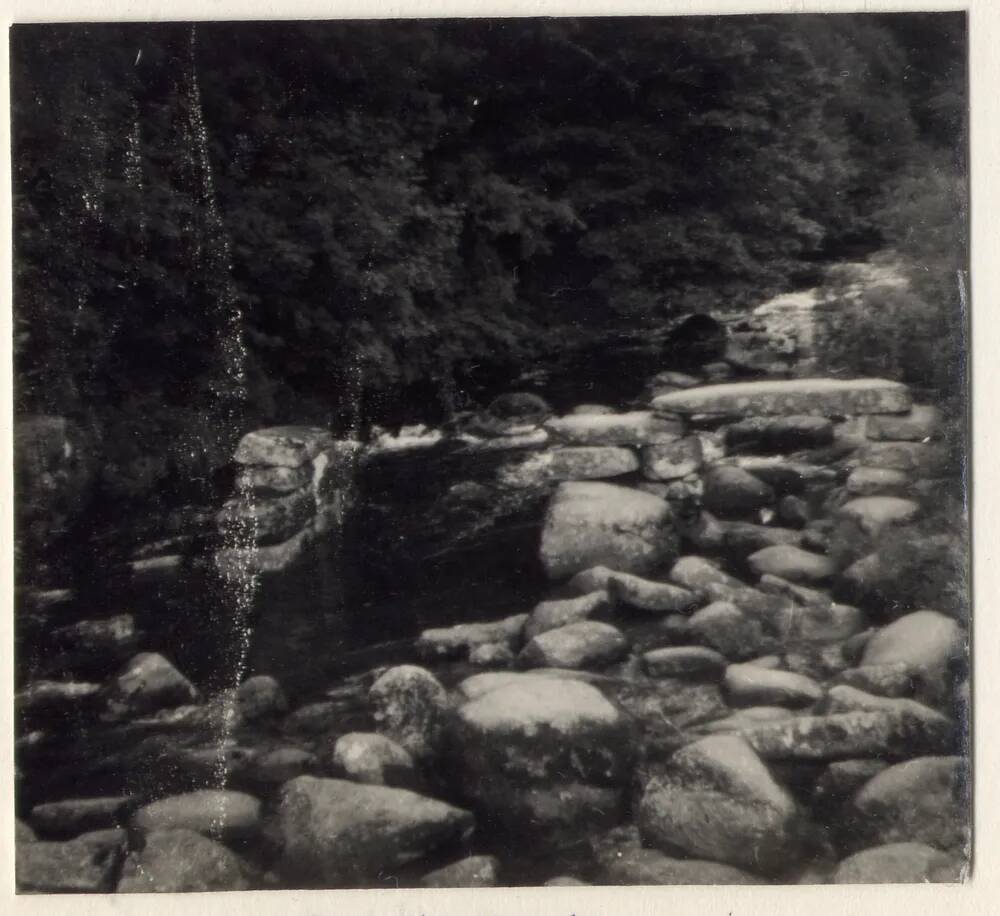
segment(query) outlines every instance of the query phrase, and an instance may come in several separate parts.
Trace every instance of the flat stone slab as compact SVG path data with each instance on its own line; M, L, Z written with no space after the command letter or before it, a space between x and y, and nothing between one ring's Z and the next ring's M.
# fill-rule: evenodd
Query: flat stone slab
M870 414L892 414L909 413L912 403L909 388L900 383L882 379L841 380L821 378L743 382L705 386L661 395L653 399L652 406L657 413L689 415L694 414L740 415L797 415L824 416Z
M683 423L675 419L659 417L648 411L637 411L628 413L607 415L577 414L551 419L544 425L554 440L562 444L582 446L630 445L647 445L674 441L684 435Z

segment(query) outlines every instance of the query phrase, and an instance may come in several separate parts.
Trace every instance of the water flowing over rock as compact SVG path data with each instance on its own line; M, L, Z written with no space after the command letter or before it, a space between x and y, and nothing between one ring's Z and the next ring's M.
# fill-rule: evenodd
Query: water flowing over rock
M295 535L316 513L315 494L309 489L301 489L284 495L267 499L260 499L251 495L231 500L225 504L218 516L219 529L225 534L234 531L251 530L257 544L271 545L280 543Z
M239 464L249 466L279 466L297 468L316 457L324 449L334 444L333 435L327 430L311 427L282 426L258 430L247 434L240 442L234 457Z

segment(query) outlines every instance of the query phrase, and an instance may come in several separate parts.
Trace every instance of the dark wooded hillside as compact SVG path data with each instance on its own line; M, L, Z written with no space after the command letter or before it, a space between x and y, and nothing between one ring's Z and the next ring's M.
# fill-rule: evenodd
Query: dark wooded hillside
M18 26L12 31L17 408L73 417L101 439L112 489L141 491L174 472L187 481L224 462L238 436L250 427L292 420L348 428L438 419L511 381L555 351L611 333L659 326L686 312L749 307L775 292L810 284L821 264L886 248L900 249L922 267L921 327L939 327L957 313L954 269L964 266L965 19L959 14L889 16L751 16L730 18ZM875 318L863 339L895 335ZM945 333L934 359L954 365ZM898 358L926 365L921 350Z

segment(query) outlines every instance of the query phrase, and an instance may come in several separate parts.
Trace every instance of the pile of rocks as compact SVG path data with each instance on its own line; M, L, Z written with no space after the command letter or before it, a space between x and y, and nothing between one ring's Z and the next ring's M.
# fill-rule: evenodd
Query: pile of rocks
M969 652L965 618L941 610L843 599L859 572L831 547L837 526L849 527L872 557L884 532L914 524L943 467L935 409L913 404L906 387L886 381L811 380L702 386L674 375L659 378L650 410L617 413L596 407L541 422L530 451L500 463L504 480L551 488L538 550L552 593L497 620L426 630L414 644L414 663L370 672L331 686L324 698L293 709L273 678L253 677L234 691L206 699L159 654L136 655L107 683L30 684L17 699L24 712L51 718L19 739L19 766L43 765L53 717L83 723L89 755L99 746L117 750L87 766L128 776L120 795L49 800L34 806L18 829L17 882L26 891L122 891L364 886L486 886L517 880L510 850L529 849L541 881L555 885L911 881L961 881L969 857L968 685L960 665ZM241 446L248 503L224 509L223 526L249 523L261 551L291 552L295 539L336 517L348 495L349 457L323 433L270 431Z
M286 569L318 538L336 532L341 526L352 499L360 447L353 439L336 441L329 431L310 427L273 427L249 433L241 440L233 460L242 467L237 482L237 496L227 502L217 516L217 523L227 545L216 553L216 562L222 571L234 574L265 573Z

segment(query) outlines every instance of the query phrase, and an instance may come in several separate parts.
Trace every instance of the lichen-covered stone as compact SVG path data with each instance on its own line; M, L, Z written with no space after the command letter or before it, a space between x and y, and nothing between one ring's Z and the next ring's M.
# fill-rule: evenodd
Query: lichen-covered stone
M570 446L554 449L549 454L551 479L563 481L600 479L620 476L639 470L639 458L633 450L618 446Z
M945 693L948 685L948 671L951 661L966 654L966 641L963 632L955 621L934 610L918 610L904 616L876 632L867 642L861 661L862 666L880 665L900 663L908 667L919 679L923 691L935 696Z
M608 624L595 621L582 621L540 633L528 642L518 657L518 662L521 666L531 668L549 667L562 668L599 668L607 666L623 659L628 651L628 642L618 629Z
M415 648L422 657L429 659L441 659L462 658L478 647L493 644L501 644L513 649L519 647L527 614L518 614L495 621L459 624L451 627L429 629L422 632L416 641Z
M670 570L669 579L673 582L691 591L700 596L706 596L708 585L715 584L735 588L743 587L744 583L724 572L713 562L704 558L692 555L679 558Z
M903 525L913 521L920 512L920 506L915 501L887 495L874 495L853 499L843 505L836 513L838 517L849 519L857 523L866 534L876 536L887 527Z
M88 832L117 826L125 821L132 806L132 799L126 795L104 797L67 799L35 805L31 812L31 823L45 837L73 837Z
M611 603L606 591L597 591L575 598L540 602L528 616L523 628L524 637L528 642L543 633L590 619L594 615L610 609Z
M473 815L457 807L401 789L361 784L343 780L301 776L282 786L274 825L284 850L278 868L285 881L308 887L348 887L368 884L387 872L419 859L434 850L456 844L473 831Z
M757 575L771 574L795 582L810 584L818 584L828 580L837 572L837 566L829 557L813 553L791 545L778 545L761 549L749 556L747 562Z
M613 573L607 580L608 593L613 600L624 603L630 607L655 613L681 613L689 611L698 604L698 598L693 592L670 583L652 581L626 573Z
M887 468L875 468L862 466L854 468L848 477L845 484L848 492L857 496L900 495L906 492L910 485L910 478L904 471Z
M628 413L605 415L588 414L584 415L572 415L550 419L544 427L556 441L569 445L590 446L621 445L647 445L674 441L684 434L683 422L673 418L658 417L649 411L637 411Z
M796 530L782 527L742 522L727 521L721 523L723 531L723 545L726 550L737 556L747 556L766 547L785 545L799 546L802 541L802 533Z
M247 793L228 790L205 789L159 799L138 809L132 817L131 825L134 829L147 833L166 830L192 830L207 836L226 840L251 838L256 835L261 826L261 802Z
M939 752L950 745L952 738L952 724L945 716L932 712L918 716L908 709L900 711L892 710L858 711L816 716L802 716L786 722L760 725L746 730L743 735L765 760L835 760L868 757L898 759Z
M256 675L247 679L236 689L236 700L241 718L246 721L253 721L284 714L288 708L288 702L280 685L274 677L267 675Z
M708 679L716 679L721 677L728 663L723 655L709 648L694 646L682 646L657 649L646 652L642 657L642 663L645 671L650 677L663 678L681 678L702 677Z
M732 866L706 860L672 858L657 850L637 847L627 849L617 858L608 860L601 870L602 884L631 886L636 885L659 886L684 885L758 885L767 883L759 877Z
M690 630L696 641L717 651L729 659L738 660L750 658L770 648L773 642L765 635L760 623L744 614L732 602L716 601L691 615Z
M670 562L676 557L678 541L669 505L663 500L638 490L598 482L574 482L561 484L552 498L546 517L541 540L541 560L550 579L562 579L595 566L606 566L624 572L645 573Z
M751 664L729 665L726 670L723 685L732 706L779 706L804 707L815 703L823 694L822 688L810 678L788 671L770 670Z
M858 466L909 472L926 477L938 476L947 466L947 455L940 442L870 442L855 453L854 463Z
M876 846L859 852L845 859L840 863L831 878L832 884L956 883L962 880L962 863L941 851L923 843L900 842Z
M912 404L911 396L905 385L887 380L867 379L849 381L830 379L795 379L791 380L757 381L707 386L670 393L653 398L652 406L656 412L685 415L700 413L730 415L782 415L837 416L861 414L892 414L909 412Z
M966 759L955 756L928 756L906 761L883 770L860 788L851 802L853 830L858 844L869 845L907 841L923 842L940 849L964 855L967 851L971 813L969 801L969 767Z
M142 849L131 852L125 862L117 889L119 893L167 893L246 890L251 888L252 870L242 859L225 846L194 831L185 829L156 830L147 835Z
M432 757L438 751L449 703L446 690L430 672L416 666L405 665L391 668L379 677L371 687L368 698L369 706L377 731L393 740L419 761Z
M431 888L468 888L493 887L497 885L500 868L499 860L495 856L481 855L468 857L426 874L420 881L421 886Z
M866 436L871 440L923 441L938 435L942 420L942 414L939 408L929 405L914 405L909 413L888 416L872 415L867 418L866 429Z
M655 481L668 481L682 478L699 470L705 458L701 439L696 436L688 436L675 442L644 446L642 450L642 466L644 475L649 479Z
M332 771L335 775L365 784L383 785L414 789L418 787L419 781L414 760L407 751L383 735L368 733L353 732L341 736L337 739L332 750Z
M107 709L111 716L137 715L197 702L199 695L192 683L183 675L163 656L155 653L140 653L132 658L110 686L107 695Z
M714 465L705 471L703 475L704 489L702 503L707 510L720 516L741 515L773 505L775 498L774 490L756 476L738 467L726 465Z
M17 891L23 893L108 893L114 889L115 876L124 853L123 844L111 845L91 842L86 836L63 842L35 842L18 844L15 857L15 880Z
M626 776L632 752L630 734L625 716L594 687L580 681L530 674L497 679L496 686L481 693L457 710L455 746L468 781L475 785L500 775L524 782L548 782L561 778L607 785L619 784Z
M639 810L639 828L645 843L665 851L682 850L692 857L709 859L768 875L782 871L803 854L801 821L796 804L787 791L776 783L767 768L745 741L735 736L718 735L705 738L678 751L645 787Z

